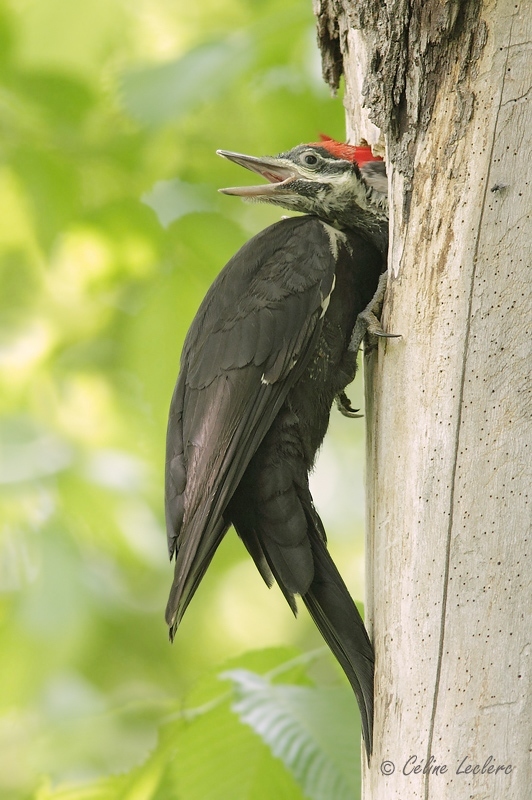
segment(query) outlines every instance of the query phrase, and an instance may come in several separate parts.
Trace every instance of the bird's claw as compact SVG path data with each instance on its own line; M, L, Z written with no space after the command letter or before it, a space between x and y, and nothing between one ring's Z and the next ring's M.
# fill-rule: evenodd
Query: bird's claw
M367 307L359 316L365 325L366 329L366 334L383 338L400 338L401 334L395 334L384 331L380 321L374 312Z
M384 330L378 317L381 311L386 288L387 276L387 272L384 272L380 277L376 291L372 299L365 309L358 315L351 338L349 346L349 350L354 351L358 351L361 343L366 335L383 338L400 338L400 334L389 333Z
M364 415L357 413L360 409L353 409L350 401L345 392L340 392L336 397L337 407L341 414L349 418L360 418Z

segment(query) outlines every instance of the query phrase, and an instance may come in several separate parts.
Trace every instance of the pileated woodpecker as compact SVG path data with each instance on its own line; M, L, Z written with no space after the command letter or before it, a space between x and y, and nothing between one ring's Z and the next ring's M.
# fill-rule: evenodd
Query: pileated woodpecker
M350 349L350 340L357 317L371 302L385 266L388 236L387 195L364 161L372 157L363 149L326 139L320 143L301 145L276 157L257 158L221 150L218 154L263 176L269 182L264 185L222 189L223 193L275 204L305 214L276 222L246 243L219 274L204 299L186 337L177 384L172 398L167 436L166 511L170 558L175 557L175 573L166 613L171 639L225 532L232 523L268 586L275 580L295 614L295 595L299 595L350 681L360 707L363 734L369 759L372 743L374 653L362 619L326 547L326 535L309 490L308 475L327 429L331 407L336 396L349 415L352 411L343 390L354 377L359 340Z

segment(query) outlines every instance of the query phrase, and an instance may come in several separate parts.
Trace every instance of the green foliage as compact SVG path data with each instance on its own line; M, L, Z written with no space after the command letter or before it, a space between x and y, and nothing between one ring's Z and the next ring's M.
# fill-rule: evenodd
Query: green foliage
M249 69L254 43L247 35L201 45L186 53L181 59L156 67L133 71L125 76L123 84L123 101L129 112L143 123L155 125L182 118L210 100L215 100L238 80L243 71Z
M360 739L360 727L354 724L354 703L347 688L318 688L307 686L306 664L308 657L294 656L294 651L275 649L248 654L226 665L228 671L204 677L193 689L182 708L168 714L160 729L158 743L146 761L127 775L115 776L83 785L53 789L47 780L38 790L35 800L106 800L119 797L123 800L164 800L172 796L184 800L299 800L351 800L359 796L359 771L354 768L354 755ZM234 690L225 691L221 680L230 678Z
M360 726L354 722L357 718L353 696L346 688L313 688L273 684L256 674L239 668L224 674L234 682L237 699L232 707L240 718L256 732L294 775L308 797L314 800L351 800L356 796L360 782L360 772L354 756L360 741Z
M295 623L280 594L265 588L235 536L224 542L184 621L174 647L169 646L162 616L172 572L167 560L162 507L163 461L166 416L184 336L197 306L216 273L247 237L279 217L275 209L244 205L215 191L235 181L231 165L214 156L217 148L272 154L324 131L342 138L343 114L340 102L330 98L320 79L310 2L306 0L205 0L200 4L170 3L165 0L96 0L83 4L62 0L20 3L8 0L0 13L1 126L0 199L0 795L3 800L62 798L180 798L299 797L308 776L275 759L266 729L258 736L232 712L229 691L211 672L206 685L199 676L232 658L227 669L272 670L288 657L264 652L236 659L237 653L287 642L311 648L320 641L305 617ZM353 558L352 522L335 523L333 509L330 537L340 561L343 551ZM320 488L327 506L327 479L333 482L335 503L347 471L324 451L329 463ZM307 669L320 685L337 681L338 673L329 655ZM189 711L222 696L223 700L194 717ZM353 736L346 732L323 723L336 741ZM298 671L284 674L285 682L305 682ZM315 741L318 762L327 746Z

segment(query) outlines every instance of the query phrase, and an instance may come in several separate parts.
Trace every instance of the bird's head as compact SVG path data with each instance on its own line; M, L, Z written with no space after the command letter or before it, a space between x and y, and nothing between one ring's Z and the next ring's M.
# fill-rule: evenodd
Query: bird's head
M246 200L269 202L291 210L317 215L339 225L349 225L349 220L361 212L372 214L384 220L387 216L386 169L378 170L376 166L384 168L384 162L373 156L369 147L358 147L346 144L324 137L323 142L300 145L275 157L255 157L218 149L218 154L262 176L268 183L255 186L236 187L220 189L221 193L240 196Z

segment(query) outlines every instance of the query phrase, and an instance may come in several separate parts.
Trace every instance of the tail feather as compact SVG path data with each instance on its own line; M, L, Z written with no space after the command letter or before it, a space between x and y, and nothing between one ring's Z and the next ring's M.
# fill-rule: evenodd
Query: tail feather
M209 529L209 535L200 540L195 549L193 547L194 538L189 539L185 546L177 551L175 566L174 577L166 609L165 616L169 629L169 638L173 642L179 624L215 553L229 526L228 522L221 518Z
M292 431L289 426L263 442L227 510L227 519L231 519L265 581L269 586L273 575L295 615L297 610L295 596L301 597L321 634L342 667L354 691L360 710L364 740L369 760L372 748L374 656L373 650L360 615L327 549L324 526L313 504L308 484L306 464L291 439Z
M372 752L373 720L374 652L360 614L320 536L313 525L309 523L309 535L313 552L315 573L311 586L302 599L320 632L342 667L354 691L360 710L363 734L368 760Z

